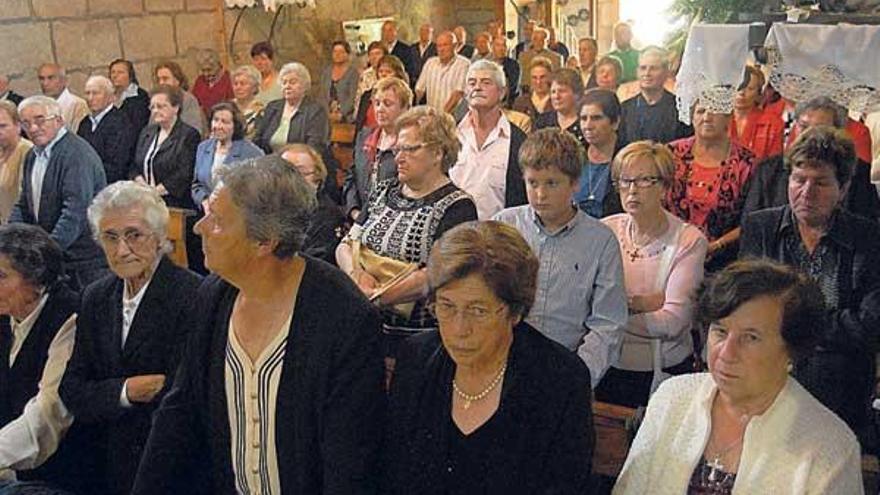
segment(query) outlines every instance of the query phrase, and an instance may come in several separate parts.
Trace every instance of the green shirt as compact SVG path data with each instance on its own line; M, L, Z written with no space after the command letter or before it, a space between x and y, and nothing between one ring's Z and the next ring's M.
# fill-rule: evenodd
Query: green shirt
M623 73L619 83L621 84L638 79L637 78L637 70L640 52L632 48L625 50L616 50L607 54L616 57L622 62L623 68Z

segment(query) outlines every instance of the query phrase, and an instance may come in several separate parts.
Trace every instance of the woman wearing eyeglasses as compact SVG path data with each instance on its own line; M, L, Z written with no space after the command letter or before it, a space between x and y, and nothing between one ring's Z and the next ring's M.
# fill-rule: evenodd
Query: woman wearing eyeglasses
M392 150L396 157L397 177L377 183L371 192L368 204L336 251L338 266L349 275L367 297L374 299L383 309L386 357L393 358L396 345L405 337L436 327L436 321L426 307L427 280L424 268L434 244L445 232L457 224L477 218L476 208L471 198L451 182L448 176L448 169L456 163L459 147L455 123L451 116L427 106L420 106L409 110L398 118L395 125L397 140Z
M613 161L611 176L617 185L619 197L625 213L610 216L602 220L615 233L620 245L630 317L626 325L621 353L617 362L609 369L596 390L596 400L633 407L646 406L650 394L665 377L694 371L694 344L690 333L694 301L692 297L703 278L703 266L707 249L707 241L699 229L682 221L663 208L662 201L673 178L675 167L673 156L666 146L648 141L639 141L624 147Z
M533 304L538 284L539 261L514 227L494 220L462 224L447 232L433 248L427 270L439 332L426 332L402 344L391 386L382 494L508 494L591 493L589 485L593 442L590 375L585 364L575 354L558 345L523 321Z
M113 273L89 285L83 293L77 324L75 348L61 383L60 396L75 418L79 428L90 434L88 448L81 451L96 456L98 465L103 467L101 474L88 480L94 485L84 493L128 494L131 490L143 449L150 431L152 414L159 404L179 362L189 327L183 323L189 315L201 278L192 272L177 266L164 255L171 249L167 235L169 212L162 198L154 188L131 181L119 181L102 190L94 199L88 210L89 223Z

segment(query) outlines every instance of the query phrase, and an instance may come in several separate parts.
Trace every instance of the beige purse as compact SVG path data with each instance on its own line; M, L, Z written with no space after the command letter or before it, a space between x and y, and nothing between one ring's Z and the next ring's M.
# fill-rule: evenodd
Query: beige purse
M371 302L377 301L382 294L419 269L418 264L405 262L379 255L356 239L351 244L353 266L361 269L372 276L378 282L378 287L370 297ZM415 303L410 302L389 306L393 311L404 318L410 319Z

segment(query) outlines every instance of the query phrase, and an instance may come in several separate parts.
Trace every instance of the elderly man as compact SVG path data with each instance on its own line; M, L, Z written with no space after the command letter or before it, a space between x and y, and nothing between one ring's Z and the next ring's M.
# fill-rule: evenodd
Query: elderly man
M462 148L456 163L450 170L449 175L455 185L471 195L476 205L479 220L487 220L503 208L526 203L523 179L518 163L518 154L520 146L526 137L524 132L510 122L503 112L501 107L506 92L507 82L502 68L493 62L484 60L475 62L468 68L466 84L468 112L458 126L459 139Z
M438 55L427 61L415 86L416 101L421 101L424 96L427 104L439 110L451 113L459 102L464 93L465 79L469 64L468 60L454 52L455 36L452 32L447 31L440 34L436 39L436 43Z
M484 31L477 34L474 39L474 52L471 58L473 60L490 59L492 55L490 44L492 37L488 31Z
M9 87L9 80L6 75L0 74L0 101L6 100L11 102L17 106L23 99L23 97L13 91Z
M788 189L790 169L784 165L783 155L769 157L760 163L751 179L751 183L743 210L743 217L752 212L767 208L782 206L788 203ZM867 218L877 220L880 216L880 199L875 188L870 182L870 165L857 157L847 186L843 192L840 206L851 213ZM799 134L814 126L831 126L846 131L847 114L846 109L836 103L828 97L821 96L801 103L796 108L793 132Z
M589 89L597 86L595 79L595 67L598 51L598 46L596 40L590 37L585 37L578 40L578 56L579 64L578 69L580 73L584 87Z
M467 31L463 26L459 25L452 30L456 37L455 46L454 44L455 53L469 59L473 58L475 51L474 46L467 43Z
M67 86L67 79L65 70L59 65L52 63L45 63L38 68L38 80L43 94L48 97L56 99L61 108L61 114L65 127L72 132L76 132L80 123L89 113L87 103L81 98L73 94Z
M624 287L623 267L618 243L612 230L579 209L572 198L579 187L579 178L583 162L580 144L570 133L556 129L541 129L530 135L521 148L520 162L529 204L501 211L493 219L512 225L523 235L540 262L536 297L526 321L542 333L578 355L589 368L592 388L596 387L610 366L616 364L623 340L624 328L628 320L627 296Z
M503 34L495 34L491 39L491 60L502 67L505 77L508 82L507 94L505 98L505 107L510 108L519 95L517 81L519 81L521 68L518 62L508 56L507 41Z
M423 23L419 29L419 40L411 46L411 52L410 56L413 63L414 73L410 76L411 84L414 86L419 77L426 62L432 57L437 55L436 45L434 42L434 31L432 25L428 23Z
M132 495L184 493L367 494L375 493L383 411L383 364L379 347L380 317L376 309L340 270L299 253L315 201L314 192L301 175L276 154L220 169L205 215L194 230L202 236L206 266L214 273L201 285L192 320L192 337L172 388L155 414L153 426Z
M89 117L81 121L77 134L88 142L99 155L103 163L107 184L125 179L133 156L135 143L137 138L136 129L123 111L115 106L115 92L112 82L104 76L92 76L87 80L84 93L90 112Z
M388 53L399 58L411 80L416 79L415 66L413 62L413 58L412 47L398 39L398 31L396 22L392 20L387 20L382 24L381 31L381 40L385 45Z
M151 417L175 371L190 329L184 322L190 315L200 281L200 276L175 265L164 255L170 248L167 236L169 213L162 198L153 188L131 181L121 181L108 186L97 195L88 210L92 233L102 248L112 273L85 289L77 321L76 343L60 386L61 398L74 415L77 425L88 430L91 438L90 453L97 456L103 469L102 475L91 480L93 493L128 494L134 481L142 450L150 431Z
M876 441L870 404L874 389L875 357L880 347L880 238L880 229L876 222L852 214L841 208L840 204L856 165L856 156L853 142L842 130L827 126L815 126L803 132L785 154L784 165L788 172L786 205L753 212L742 222L741 256L762 256L787 264L800 270L818 283L829 309L830 323L812 355L795 360L792 364L794 377L818 399L848 424L867 448L870 440Z
M658 47L646 47L639 57L638 73L640 90L639 94L623 102L621 109L621 121L620 140L621 146L641 140L651 140L662 143L667 143L693 134L693 128L679 121L679 117L675 95L666 90L664 86L669 74L667 51Z
M64 249L66 266L75 287L82 288L106 273L106 265L100 250L89 234L86 216L86 210L93 197L107 184L101 159L88 143L65 128L59 103L54 99L43 96L33 96L23 100L19 107L20 123L34 145L25 158L22 179L22 192L10 216L10 222L20 222L39 225Z
M534 58L539 57L547 59L550 63L554 71L563 66L563 58L556 52L548 49L546 45L549 32L543 28L537 27L532 31L530 48L522 53L519 57L518 61L521 67L531 67L531 63ZM525 88L530 85L529 76L525 71L521 74L520 87Z
M621 22L614 26L613 36L616 49L607 55L617 57L621 62L623 66L623 72L619 82L622 83L632 81L637 78L637 68L639 64L639 51L632 47L633 34L631 25L626 22Z
M528 20L523 27L523 40L516 44L513 50L513 57L515 60L519 60L520 55L529 48L533 31L538 25L537 21L533 20Z

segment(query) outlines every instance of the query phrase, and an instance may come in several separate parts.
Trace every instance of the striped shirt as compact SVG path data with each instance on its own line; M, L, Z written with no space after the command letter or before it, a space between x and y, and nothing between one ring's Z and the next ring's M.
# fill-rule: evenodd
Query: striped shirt
M230 317L225 364L225 387L230 430L232 463L237 493L244 495L265 495L282 494L281 489L276 450L276 403L286 350L287 339L292 318L292 313L278 333L253 363L237 339Z
M451 94L456 91L464 92L465 88L467 71L470 63L468 59L456 54L448 63L443 64L437 56L431 57L425 64L416 85L416 92L425 94L428 105L442 111Z

